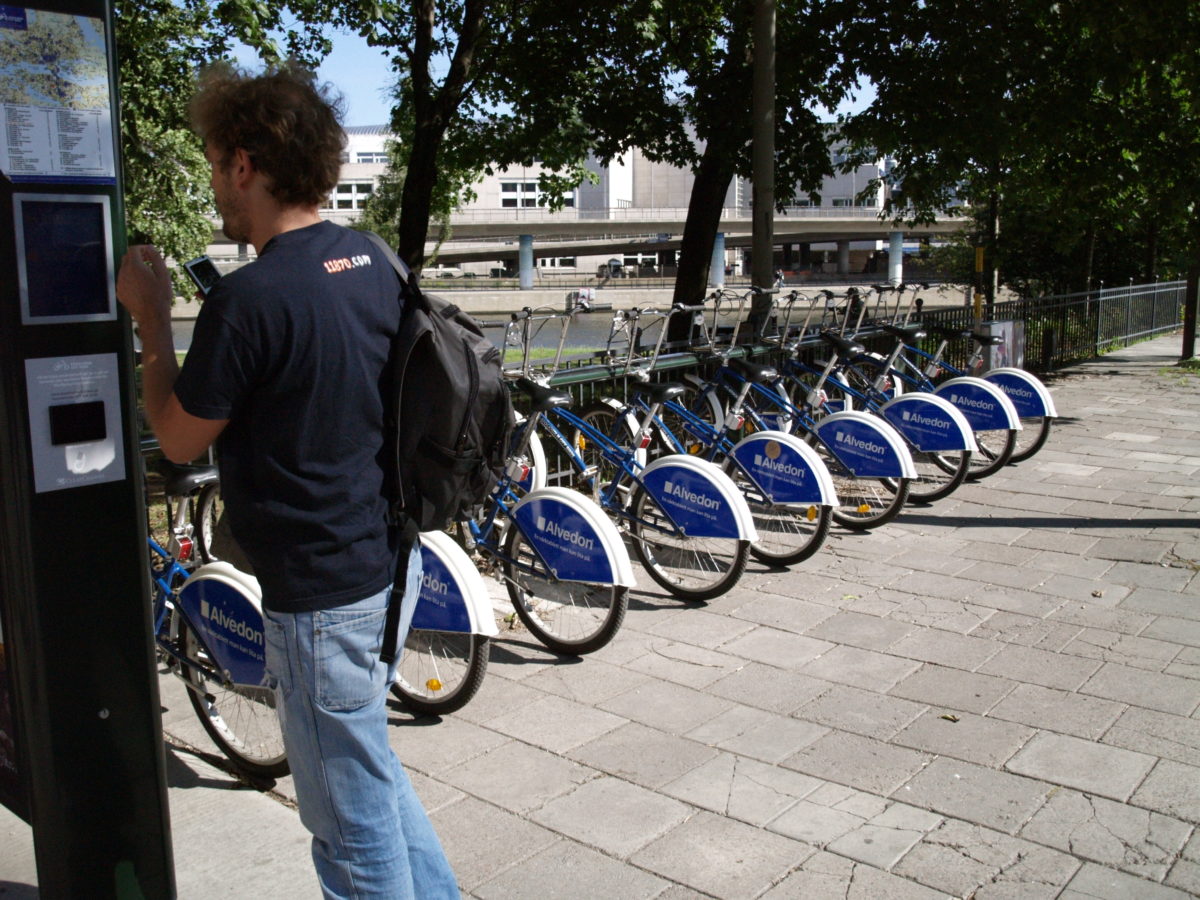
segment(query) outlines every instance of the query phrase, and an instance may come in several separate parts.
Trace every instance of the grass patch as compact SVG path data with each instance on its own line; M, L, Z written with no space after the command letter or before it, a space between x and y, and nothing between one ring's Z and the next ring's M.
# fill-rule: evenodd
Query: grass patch
M598 349L580 347L565 347L563 353L564 359L580 357L589 357L597 355L602 351ZM537 362L552 361L555 355L556 348L531 348L529 357L531 361ZM504 363L518 362L523 359L522 351L515 349L505 350Z

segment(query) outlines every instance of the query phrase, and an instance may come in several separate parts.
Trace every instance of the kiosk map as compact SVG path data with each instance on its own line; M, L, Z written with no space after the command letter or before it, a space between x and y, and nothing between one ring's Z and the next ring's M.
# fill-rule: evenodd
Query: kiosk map
M0 147L0 172L13 181L88 182L112 183L115 175L112 126L104 25L99 19L0 4L0 109L3 115L4 134Z

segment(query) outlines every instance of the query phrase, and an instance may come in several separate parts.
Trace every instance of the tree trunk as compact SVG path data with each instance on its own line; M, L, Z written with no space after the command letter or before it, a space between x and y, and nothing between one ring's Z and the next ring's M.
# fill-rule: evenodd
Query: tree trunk
M1089 293L1092 288L1094 259L1094 255L1097 235L1097 230L1094 222L1088 224L1085 236L1084 284L1084 290Z
M1152 283L1156 278L1159 229L1158 219L1155 215L1148 224L1148 229L1145 249L1144 266L1144 283Z
M986 243L987 251L985 258L985 282L984 286L987 312L985 317L990 321L993 317L993 308L996 298L998 283L998 272L997 259L999 239L999 212L1000 200L999 193L994 190L989 194L988 209L988 227Z
M1191 221L1189 230L1190 260L1188 268L1185 297L1183 339L1181 351L1181 360L1185 361L1194 358L1198 307L1200 307L1200 216L1196 216Z
M417 120L402 193L397 255L416 271L422 267L432 205L432 195L437 176L437 156L444 131L436 122Z
M733 177L732 155L711 141L706 146L697 170L690 197L688 211L681 242L678 267L672 304L694 305L702 302L707 291L709 274L716 234L720 226L720 219L728 189ZM691 317L676 316L671 321L668 339L672 341L689 339Z
M466 0L458 41L441 87L436 87L430 75L436 17L436 0L413 0L414 40L409 64L414 124L411 149L402 192L397 254L413 269L419 269L424 262L424 252L438 174L438 155L447 130L462 101L466 84L471 76L476 50L482 37L483 25L491 0Z

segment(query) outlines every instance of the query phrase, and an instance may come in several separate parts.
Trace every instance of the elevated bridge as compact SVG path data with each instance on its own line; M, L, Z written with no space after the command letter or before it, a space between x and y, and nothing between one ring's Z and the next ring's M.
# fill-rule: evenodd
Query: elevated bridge
M534 260L541 257L607 255L631 252L654 253L679 250L688 209L628 207L596 209L570 208L552 211L544 207L459 210L450 217L451 239L438 249L438 261L444 264L491 261L518 269L523 282L533 280ZM971 220L963 217L947 217L930 224L905 226L880 218L877 207L791 207L777 212L774 221L775 245L834 243L838 249L838 272L848 273L849 244L856 241L887 241L891 249L891 269L899 265L904 240L923 237L945 237L968 228ZM747 207L730 207L722 210L714 259L727 248L752 246L752 211ZM321 210L325 219L351 225L360 212L352 210ZM214 235L214 243L229 243L217 228ZM894 281L901 277L891 271Z

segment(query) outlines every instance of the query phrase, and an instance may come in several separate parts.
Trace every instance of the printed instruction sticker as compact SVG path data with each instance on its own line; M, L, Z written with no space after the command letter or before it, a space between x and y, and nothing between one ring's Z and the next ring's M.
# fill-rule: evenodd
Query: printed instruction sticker
M25 360L35 492L41 493L125 479L117 354L96 354L90 355Z

